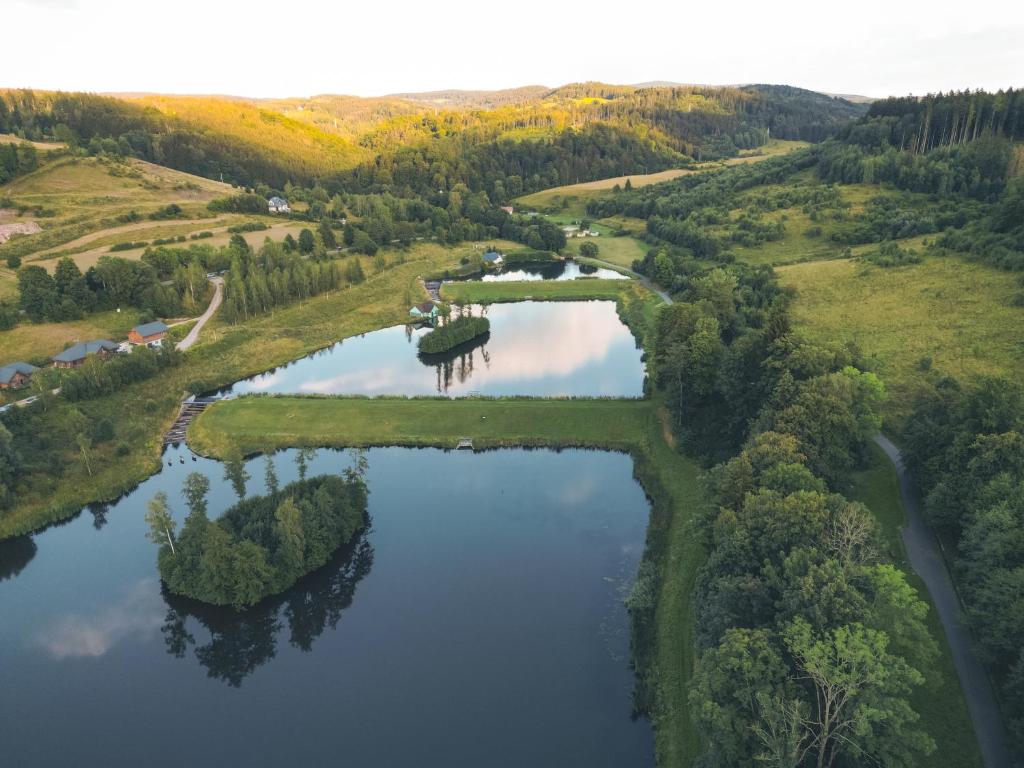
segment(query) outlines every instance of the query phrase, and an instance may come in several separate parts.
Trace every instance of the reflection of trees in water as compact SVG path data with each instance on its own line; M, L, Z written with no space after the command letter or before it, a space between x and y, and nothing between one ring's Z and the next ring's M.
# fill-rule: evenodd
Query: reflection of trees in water
M35 556L37 552L37 546L30 536L19 536L9 539L0 541L0 581L15 578L28 564Z
M447 393L454 381L463 384L471 378L476 364L476 354L478 350L485 367L489 366L491 361L490 354L485 346L489 340L490 336L489 332L476 338L459 345L444 353L426 354L418 354L420 361L425 365L434 366L436 374L436 390L440 393Z
M195 646L195 657L210 676L237 688L247 676L275 658L278 636L286 625L290 630L289 644L303 651L310 651L315 640L328 628L335 629L344 611L352 602L357 584L368 574L373 562L373 548L363 534L341 549L331 561L280 595L272 597L243 613L201 603L164 592L164 597L169 607L162 631L168 653L183 659L189 647ZM210 633L209 642L199 646L187 625L189 618L195 619Z
M87 505L87 509L93 516L93 525L96 530L102 529L107 523L107 515L111 505L104 502L95 502Z

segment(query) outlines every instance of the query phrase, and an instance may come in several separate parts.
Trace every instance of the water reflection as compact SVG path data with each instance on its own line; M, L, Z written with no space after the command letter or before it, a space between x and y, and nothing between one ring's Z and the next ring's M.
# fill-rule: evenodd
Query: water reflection
M468 395L598 396L641 397L644 371L640 352L630 332L619 319L614 302L527 302L493 305L485 310L492 324L489 337L440 359L418 360L414 344L425 331L398 326L355 337L290 364L238 383L225 392L236 394L251 392L385 395Z
M168 608L161 627L166 649L173 657L184 658L192 647L195 657L210 678L217 679L238 688L246 677L276 656L278 637L286 625L289 631L289 644L305 653L311 651L315 640L328 628L335 630L344 610L351 605L357 585L369 572L373 562L373 548L363 534L340 550L331 561L281 595L275 596L244 612L212 606L164 592ZM205 629L208 641L199 643L189 628L190 620Z
M479 363L489 367L491 357L485 346L491 337L489 332L466 342L444 353L427 354L419 353L418 358L424 365L434 368L436 376L436 392L446 395L455 383L462 385L468 382ZM480 360L475 359L479 356Z
M103 608L99 613L90 616L74 612L56 618L37 638L37 643L56 659L75 658L96 658L106 655L117 643L130 638L144 640L155 632L161 625L163 613L157 578L147 578L139 581L116 602Z
M0 582L16 577L28 564L35 556L37 552L37 546L30 536L19 536L9 539L0 541Z

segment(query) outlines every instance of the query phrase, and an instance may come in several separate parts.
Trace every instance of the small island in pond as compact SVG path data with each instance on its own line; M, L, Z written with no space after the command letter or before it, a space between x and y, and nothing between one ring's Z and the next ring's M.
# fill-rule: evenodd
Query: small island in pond
M324 475L296 481L262 496L244 498L212 522L206 515L206 495L210 482L203 474L193 473L186 479L184 491L190 510L179 534L168 507L167 495L161 491L150 501L146 519L150 527L149 538L160 546L158 561L160 576L170 592L213 605L229 605L240 611L293 586L299 579L323 566L339 548L349 542L367 526L367 488L360 473L350 471L343 477Z
M418 346L420 354L435 354L445 352L485 334L489 333L490 327L489 319L482 317L464 316L449 320L443 325L431 331L419 339Z

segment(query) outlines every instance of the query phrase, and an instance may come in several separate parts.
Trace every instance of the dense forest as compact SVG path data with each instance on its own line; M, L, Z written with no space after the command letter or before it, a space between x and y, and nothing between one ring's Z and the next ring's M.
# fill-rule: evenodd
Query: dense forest
M86 94L21 91L0 91L0 131L31 139L55 139L86 147L96 141L112 142L123 153L196 174L248 186L261 182L280 187L289 182L307 186L318 180L351 191L389 191L406 196L463 184L473 191L486 191L496 203L546 187L629 173L653 171L684 164L690 160L734 156L739 149L761 146L770 136L819 140L864 111L863 107L820 94L783 86L638 88L585 83L489 108L438 109L392 99L369 110L353 99L318 100L327 117L311 122L298 118L288 103L193 97L152 96L123 99Z

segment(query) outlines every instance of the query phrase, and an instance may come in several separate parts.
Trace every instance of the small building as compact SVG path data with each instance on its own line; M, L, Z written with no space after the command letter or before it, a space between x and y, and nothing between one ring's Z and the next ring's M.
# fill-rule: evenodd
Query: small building
M439 307L434 301L426 301L412 307L409 314L414 318L422 320L428 320L432 321L436 319L439 313Z
M128 335L128 340L131 345L146 345L152 347L158 347L162 346L162 341L169 329L167 325L160 321L156 321L139 325L131 329Z
M52 357L55 368L76 368L82 365L89 355L97 355L102 359L106 359L118 352L118 345L111 341L104 339L100 339L77 344Z
M37 369L35 366L24 362L17 362L0 367L0 389L15 389L27 386L30 382L32 376Z
M510 215L514 213L514 207L512 206L500 206L500 210L504 211Z
M485 265L499 267L504 261L502 254L495 251L488 251L483 254L483 260Z
M270 213L289 213L291 210L287 201L279 196L273 196L268 201L268 209Z

